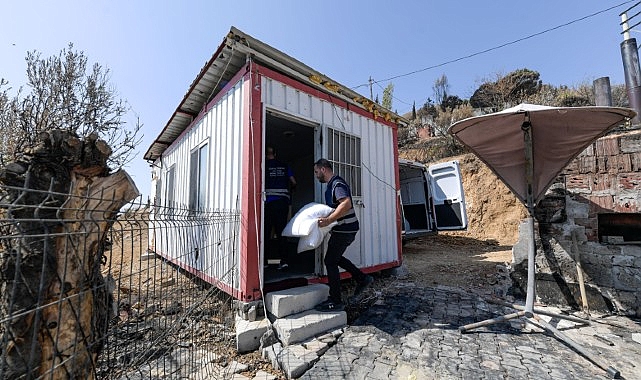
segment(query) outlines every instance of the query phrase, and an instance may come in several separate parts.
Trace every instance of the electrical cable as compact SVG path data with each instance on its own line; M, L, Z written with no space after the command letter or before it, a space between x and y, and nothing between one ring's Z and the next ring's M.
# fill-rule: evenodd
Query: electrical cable
M413 105L411 104L406 102L398 98L393 95L393 90L391 96L391 98L396 100L406 105L411 106ZM383 91L385 90L379 82L373 82L376 83ZM391 109L390 110L391 112Z
M361 166L365 168L369 172L371 176L389 188L396 192L395 186L394 186L385 180L377 176L363 161L361 156ZM348 134L348 132L344 124L342 119L339 114L336 106L332 100L330 103L335 114L336 114L338 121L339 121L343 131ZM333 99L332 95L328 93L330 99ZM352 111L347 111L350 112Z
M535 33L489 48L479 51L460 57L410 72L389 77L385 79L372 81L373 83L386 82L420 73L429 70L441 67L458 62L499 49L539 36L549 32L557 30L573 24L593 17L630 3L634 2L636 0L629 0L610 7L573 20L544 30L540 32ZM370 82L358 85L350 88L353 90L363 87L369 86ZM407 104L407 102L401 101L402 103Z

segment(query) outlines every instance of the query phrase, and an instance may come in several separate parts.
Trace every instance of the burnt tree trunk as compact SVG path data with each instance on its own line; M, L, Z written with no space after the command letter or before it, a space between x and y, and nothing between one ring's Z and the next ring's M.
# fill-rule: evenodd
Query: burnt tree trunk
M67 132L54 131L41 134L39 145L25 153L21 159L7 165L0 170L0 190L3 219L0 242L0 327L2 335L0 370L0 378L29 378L43 376L53 379L94 379L96 358L103 345L111 310L111 295L100 272L101 259L105 248L107 234L120 208L139 194L130 177L123 170L110 175L106 162L111 152L108 145L93 135L82 141Z

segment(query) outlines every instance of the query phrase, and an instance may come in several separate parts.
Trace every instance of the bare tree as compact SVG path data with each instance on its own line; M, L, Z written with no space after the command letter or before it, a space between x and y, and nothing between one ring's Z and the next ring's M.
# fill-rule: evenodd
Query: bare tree
M0 154L6 158L14 158L27 148L35 146L38 134L56 129L70 132L83 138L95 133L114 150L109 160L110 166L121 167L128 163L133 157L135 149L142 139L140 132L142 126L138 120L131 126L123 118L133 110L125 100L118 98L116 90L109 82L110 71L97 63L88 68L88 60L83 51L73 50L73 44L69 44L67 48L62 49L58 55L43 59L37 51L28 52L26 57L27 67L27 91L20 87L14 97L10 97L8 83L3 79L0 83L0 127L5 135L0 140Z
M449 94L449 87L450 87L448 79L446 75L442 74L438 79L436 79L432 87L433 93L435 100L436 105L442 105Z

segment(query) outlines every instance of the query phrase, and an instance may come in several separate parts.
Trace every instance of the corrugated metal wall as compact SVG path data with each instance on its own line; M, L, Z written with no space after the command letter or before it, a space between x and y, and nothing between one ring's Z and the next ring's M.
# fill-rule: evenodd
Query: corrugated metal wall
M207 211L221 212L221 218L225 215L240 215L240 196L243 176L241 162L243 143L242 139L243 79L227 91L205 115L192 126L163 154L160 192L164 200L168 199L169 171L174 170L173 200L178 209L188 208L190 188L195 185L190 177L190 155L193 150L207 143L209 147L206 206ZM188 265L211 277L219 280L235 289L239 289L239 259L240 242L239 238L240 218L235 218L235 223L208 223L198 223L181 229L174 227L160 228L162 237L155 242L156 251ZM184 239L179 234L190 234L190 239ZM162 202L163 206L172 206Z
M360 251L358 244L353 244L346 255L361 266L367 267L392 262L398 260L398 250L396 216L396 200L395 179L397 174L394 167L394 148L393 131L389 126L310 95L278 81L262 76L262 100L265 106L322 124L324 135L327 128L335 129L361 138L362 170L362 198L353 200L355 203L362 201L364 207L358 207L361 225L360 238ZM323 202L321 191L317 195L317 202ZM317 159L326 152L317 152ZM322 191L326 190L323 184Z

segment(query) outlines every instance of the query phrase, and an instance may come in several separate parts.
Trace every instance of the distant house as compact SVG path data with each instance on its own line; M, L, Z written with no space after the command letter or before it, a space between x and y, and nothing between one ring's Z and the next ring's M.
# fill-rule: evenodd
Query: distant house
M264 152L266 145L274 146L280 159L290 163L299 184L292 200L292 214L309 202L323 203L324 186L313 177L313 163L322 156L333 162L335 170L351 184L353 199L362 228L346 255L367 273L401 265L401 221L399 173L397 149L397 129L404 119L278 50L232 27L212 57L198 74L164 128L146 152L145 159L152 163L152 197L155 204L163 206L182 205L191 209L217 210L239 216L232 229L216 232L229 235L225 241L232 246L222 261L212 242L202 241L192 246L179 245L172 237L177 227L170 224L153 232L157 235L150 240L150 249L203 279L216 285L241 301L251 301L261 298L261 291L293 284L324 282L323 249L296 254L296 241L289 241L295 259L287 272L263 267L271 258L265 257L263 240Z

